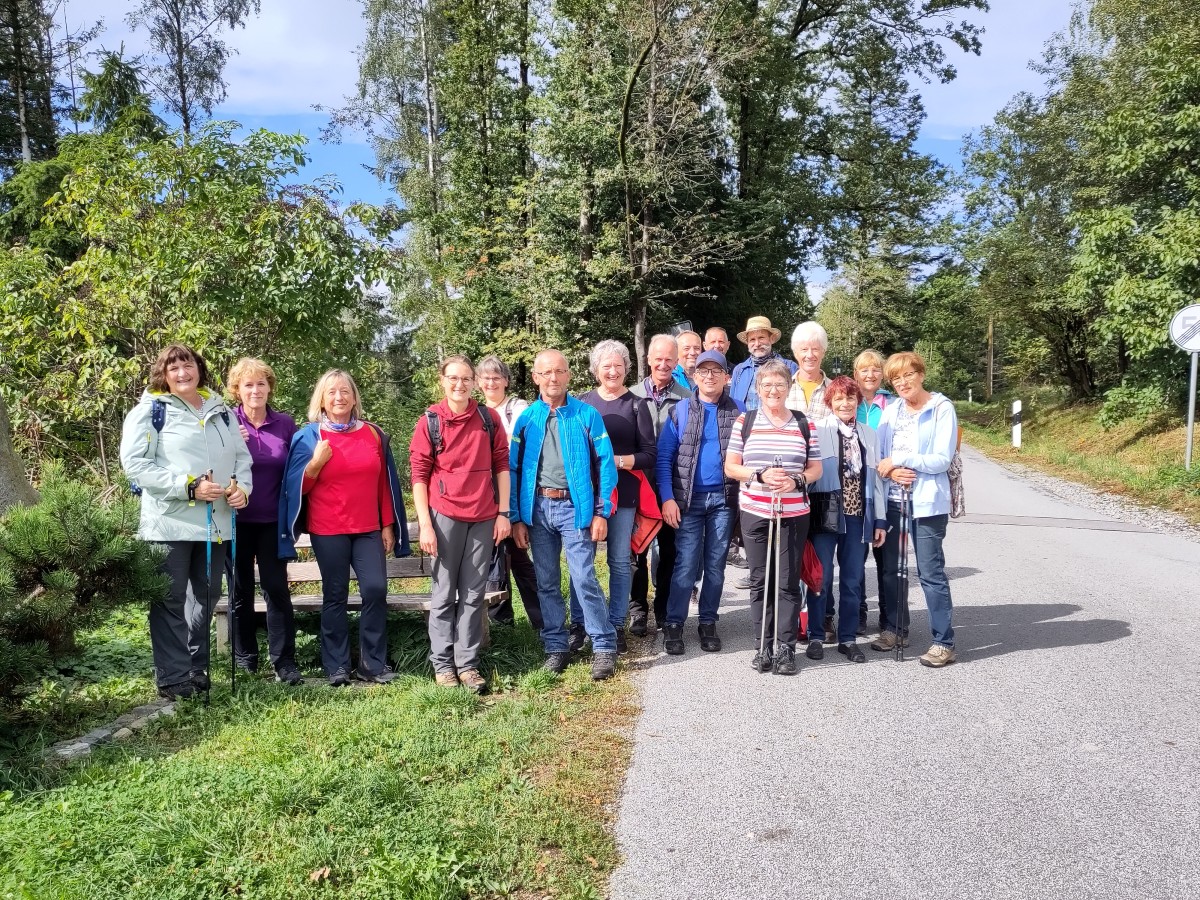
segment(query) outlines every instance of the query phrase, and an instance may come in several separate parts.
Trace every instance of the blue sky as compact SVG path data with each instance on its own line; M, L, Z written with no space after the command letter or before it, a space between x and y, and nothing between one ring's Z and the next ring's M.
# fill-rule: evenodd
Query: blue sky
M323 145L318 135L328 116L313 110L314 104L333 108L356 90L357 52L364 30L359 0L263 0L261 13L244 28L225 37L239 52L227 66L228 98L217 114L247 126L307 134L312 160L302 176L306 181L331 173L344 185L343 201L366 200L379 203L390 195L363 167L372 161L370 150L358 136L350 135L339 145ZM1018 90L1038 90L1042 79L1028 68L1029 60L1039 57L1043 43L1055 32L1067 27L1072 9L1068 0L992 0L993 10L971 18L985 27L982 56L967 56L951 50L959 75L953 83L922 86L928 115L919 148L957 166L960 137L987 122ZM141 35L131 34L123 19L132 0L68 0L67 12L72 28L103 18L106 28L96 45L115 50L123 41L129 56L145 48Z

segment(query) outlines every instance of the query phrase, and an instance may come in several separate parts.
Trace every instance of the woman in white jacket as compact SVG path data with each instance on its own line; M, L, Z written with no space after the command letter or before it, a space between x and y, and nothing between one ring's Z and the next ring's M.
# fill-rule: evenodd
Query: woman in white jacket
M939 668L955 662L951 591L945 571L943 543L951 509L951 494L947 472L957 447L958 423L954 406L946 396L924 390L926 366L919 354L903 351L888 358L884 373L901 400L886 407L878 429L881 459L877 470L888 488L888 534L882 551L887 628L870 646L877 651L893 650L898 642L908 643L908 610L898 610L899 527L902 505L911 497L912 508L911 531L917 559L919 577L928 608L933 644L920 660L924 666Z
M172 344L161 352L152 367L149 388L124 421L120 451L121 465L142 496L139 538L163 545L168 553L163 567L171 582L167 599L152 604L149 611L150 633L159 695L174 700L209 688L209 628L227 547L232 536L232 510L245 507L251 488L251 458L235 418L216 391L210 390L208 369L202 357L184 344Z

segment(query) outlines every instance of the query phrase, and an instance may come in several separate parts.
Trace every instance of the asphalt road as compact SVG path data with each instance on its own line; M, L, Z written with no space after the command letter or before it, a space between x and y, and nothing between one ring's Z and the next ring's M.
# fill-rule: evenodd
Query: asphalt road
M1060 502L967 449L967 521L952 521L946 543L959 662L941 671L923 668L916 659L928 646L928 622L913 565L913 644L905 663L868 649L866 665L852 665L828 646L825 661L811 662L798 655L802 671L792 678L755 674L746 593L727 589L719 629L726 647L720 654L702 654L689 619L686 656L656 658L641 676L643 709L616 827L624 859L610 884L613 900L729 898L1117 898L1200 898L1200 578L1200 544L1153 531L1153 522L1121 523L1096 511ZM866 575L875 620L873 562ZM742 570L729 569L728 587Z

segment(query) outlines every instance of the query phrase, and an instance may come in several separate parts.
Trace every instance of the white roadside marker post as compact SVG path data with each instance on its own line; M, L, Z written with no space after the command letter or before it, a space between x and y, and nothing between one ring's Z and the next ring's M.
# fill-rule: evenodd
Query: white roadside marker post
M1022 400L1014 400L1012 407L1012 443L1013 447L1019 450L1022 445L1022 425L1021 421L1022 405Z

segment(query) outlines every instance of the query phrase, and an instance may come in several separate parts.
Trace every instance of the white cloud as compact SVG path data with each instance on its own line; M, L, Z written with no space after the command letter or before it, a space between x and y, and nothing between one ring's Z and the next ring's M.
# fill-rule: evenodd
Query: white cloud
M357 72L356 51L366 32L361 7L357 0L264 0L262 14L249 18L244 29L222 32L223 39L239 53L230 59L225 72L229 93L219 115L258 114L287 114L311 111L312 105L336 106L356 90ZM107 28L96 43L114 51L124 40L128 56L145 51L144 32L132 33L124 21L132 0L69 0L68 14L73 29L102 17Z

